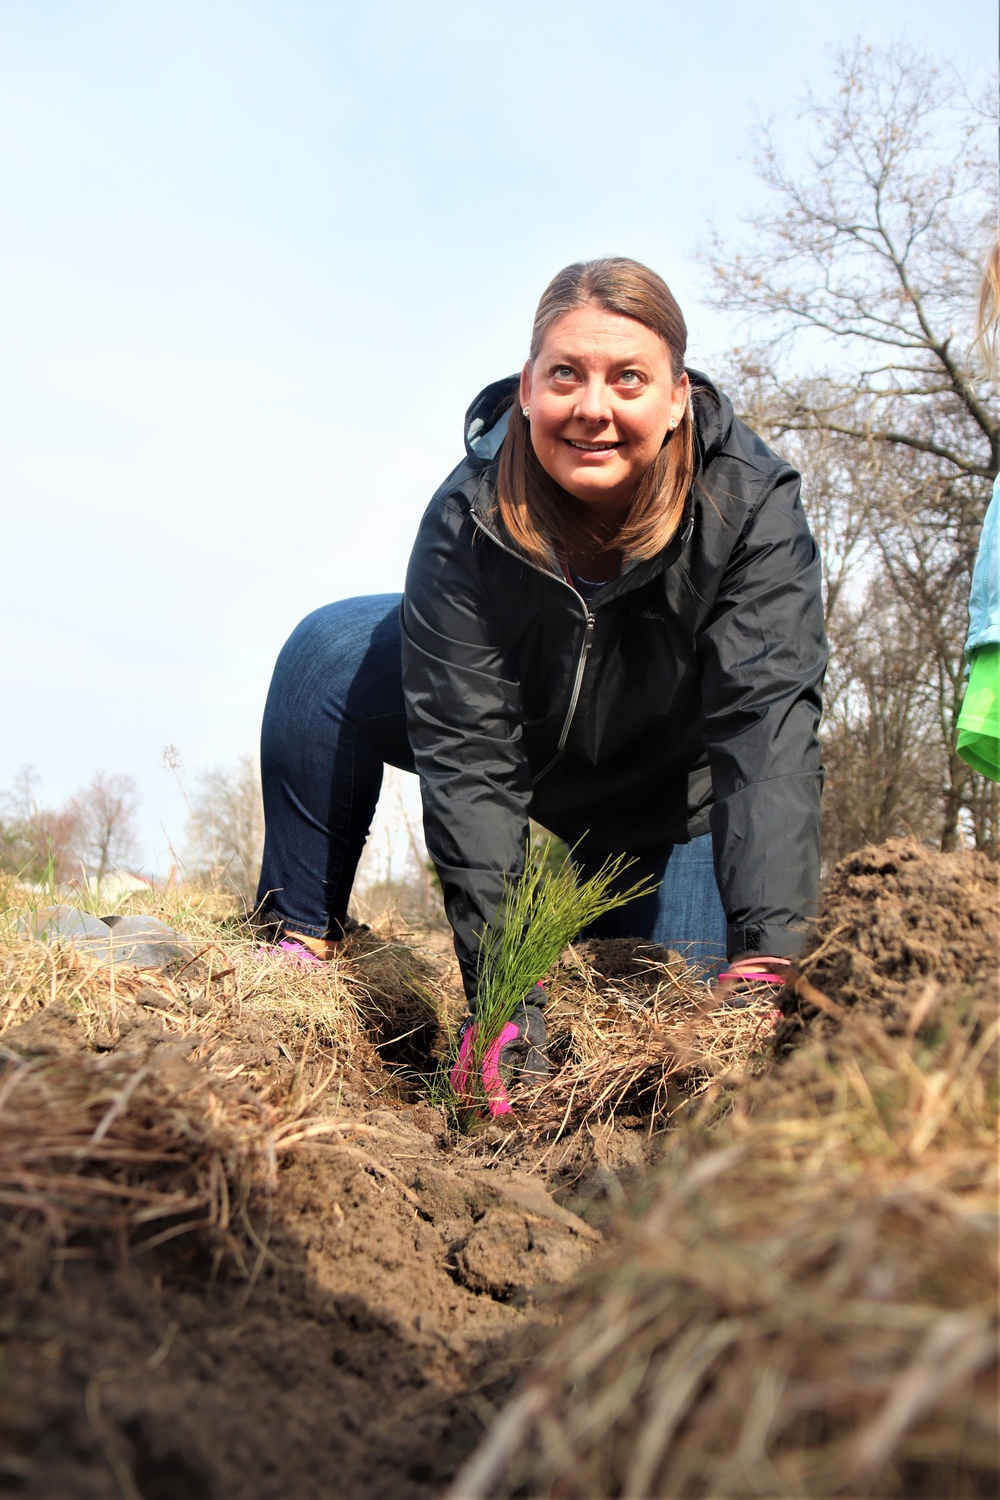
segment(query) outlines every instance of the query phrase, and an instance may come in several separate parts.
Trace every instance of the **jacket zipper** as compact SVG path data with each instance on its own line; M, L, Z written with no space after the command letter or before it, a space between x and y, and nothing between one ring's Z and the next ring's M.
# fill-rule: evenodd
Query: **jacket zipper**
M578 702L587 661L592 646L595 624L595 616L586 603L572 586L558 575L540 567L522 554L507 546L481 522L474 508L470 507L470 513L477 528L495 544L522 564L532 567L543 576L550 578L565 587L583 604L586 614L584 638L577 663L573 687L569 704L561 730L555 754L539 773L532 777L533 786L546 775L561 757L564 751Z
M563 724L555 754L547 765L531 779L534 786L553 767L563 754L577 706L586 665L592 644L595 624L595 617L588 607L583 645L579 656L573 688L567 713Z

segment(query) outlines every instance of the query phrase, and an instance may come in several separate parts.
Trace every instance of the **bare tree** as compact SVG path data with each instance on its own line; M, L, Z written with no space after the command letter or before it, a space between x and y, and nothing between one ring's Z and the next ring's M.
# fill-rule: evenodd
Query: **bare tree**
M439 882L426 850L419 821L407 808L403 788L403 772L387 767L376 815L362 854L354 884L352 905L365 920L387 912L396 913L406 921L426 927L446 927Z
M841 608L831 621L831 666L828 678L823 736L827 776L823 812L824 855L828 866L862 844L906 833L931 842L938 836L942 767L936 715L936 699L927 644L886 591L884 581L876 577L856 608ZM887 649L886 632L891 626L891 649Z
M197 878L217 888L233 889L248 907L255 897L263 847L264 825L260 777L255 758L244 753L232 767L217 767L199 776L196 791L190 802L187 836L190 865Z
M29 881L60 884L69 880L76 871L77 826L75 812L68 805L56 811L38 804L36 793L38 777L31 767L23 767L17 775L10 791L0 796L0 869Z
M857 610L860 598L882 613L881 649L921 676L896 731L883 740L905 757L918 748L937 773L937 838L948 849L967 826L981 847L996 847L980 781L955 754L956 723L964 688L963 646L971 568L992 479L1000 463L1000 426L967 352L981 255L995 217L995 169L986 152L984 115L971 103L954 74L901 43L883 50L854 45L839 56L831 98L808 96L797 120L815 142L803 171L786 169L772 130L763 133L759 171L768 199L752 219L753 240L733 251L715 239L708 257L717 304L747 316L750 346L742 351L744 402L767 435L784 447L797 447L808 489L819 496L827 556L850 559L854 594L845 575L828 582L833 606ZM893 671L872 675L871 640L858 641L853 702L903 685ZM831 628L839 656L840 690L849 693L851 637Z
M137 818L139 795L135 781L128 775L96 772L87 786L70 799L67 808L75 823L75 847L80 863L88 874L98 885L113 868L132 863L138 858L139 840Z

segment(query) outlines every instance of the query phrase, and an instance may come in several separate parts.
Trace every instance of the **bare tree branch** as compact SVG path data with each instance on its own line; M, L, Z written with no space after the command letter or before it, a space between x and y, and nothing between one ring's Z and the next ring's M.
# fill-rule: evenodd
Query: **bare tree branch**
M737 355L736 393L752 424L783 447L803 470L805 500L827 567L827 620L834 651L829 677L826 737L834 844L900 830L905 817L919 834L951 847L963 829L995 854L996 822L974 776L955 754L956 722L963 691L963 647L971 567L991 481L1000 466L1000 424L964 349L971 336L979 253L996 220L992 122L970 102L954 70L936 64L903 42L879 50L856 43L840 54L829 96L806 95L795 128L813 142L803 170L786 169L775 125L763 129L758 172L767 196L748 221L751 237L732 249L714 233L706 255L716 305L743 316L752 339Z

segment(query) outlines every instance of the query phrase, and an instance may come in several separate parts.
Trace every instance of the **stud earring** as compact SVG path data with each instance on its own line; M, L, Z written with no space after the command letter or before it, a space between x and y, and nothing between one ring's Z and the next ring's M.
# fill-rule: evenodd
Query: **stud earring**
M530 407L527 405L522 405L522 414L525 418L529 418L530 414Z

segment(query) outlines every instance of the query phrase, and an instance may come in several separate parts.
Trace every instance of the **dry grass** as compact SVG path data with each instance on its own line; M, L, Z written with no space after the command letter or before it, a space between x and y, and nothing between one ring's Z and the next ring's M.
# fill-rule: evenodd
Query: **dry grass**
M787 1064L752 1084L720 1126L680 1131L641 1216L612 1260L593 1273L566 1308L566 1327L460 1476L452 1493L463 1500L496 1495L743 1497L994 1495L997 1481L996 1206L997 1019L993 984L943 990L933 983L912 988L904 998L908 1022L895 1037L873 1016L850 1017L834 1038L816 1035Z
M196 1230L203 1232L217 1257L227 1254L246 1275L245 1240L255 1238L247 1215L250 1193L273 1188L279 1154L311 1135L347 1132L351 1127L333 1119L289 1119L287 1113L199 1067L191 1058L198 1039L189 1037L188 1044L159 1050L154 1065L109 1056L89 1059L25 1059L8 1051L0 1052L0 1203L7 1211L3 1232L16 1240L42 1223L49 1239L62 1246L81 1230L111 1231L135 1253Z
M198 893L174 892L168 900L144 896L124 909L158 916L193 941L196 958L174 972L101 967L68 945L52 946L17 935L17 923L38 899L10 884L0 894L0 1204L9 1241L44 1235L63 1244L80 1230L113 1230L121 1243L144 1248L195 1230L246 1272L246 1248L255 1236L247 1210L252 1197L270 1194L280 1156L308 1138L357 1133L340 1112L340 1094L351 1063L365 1048L357 991L347 956L319 969L298 970L265 950L247 928L219 926L218 904Z
M720 1010L699 969L653 945L621 942L610 944L592 943L568 950L551 984L552 997L545 1012L555 1072L544 1087L512 1096L522 1107L520 1120L532 1134L555 1138L600 1123L645 1121L649 1129L663 1128L677 1111L724 1079L733 1085L760 1070L770 1056L771 1016L765 1009ZM601 966L624 970L609 977L601 972Z
M101 967L75 952L71 943L52 945L18 935L18 920L40 903L36 895L11 884L0 890L0 1037L57 1001L69 1009L84 1028L88 1040L116 1034L120 1021L141 992L154 990L162 994L161 1016L179 1034L192 1027L204 1028L204 1013L211 1012L218 1026L259 1022L289 1053L300 1051L307 1032L337 1057L349 1057L360 1033L359 999L349 951L321 968L297 970L280 954L264 948L251 929L234 918L220 926L220 918L230 914L230 899L182 889L165 893L143 893L116 906L118 915L152 915L180 932L194 951L194 961L170 972Z

